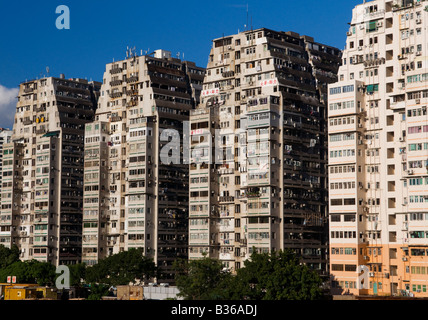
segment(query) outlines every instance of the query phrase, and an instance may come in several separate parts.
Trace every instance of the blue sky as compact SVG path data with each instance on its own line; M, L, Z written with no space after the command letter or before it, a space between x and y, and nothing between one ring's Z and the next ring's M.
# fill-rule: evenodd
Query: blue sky
M319 42L343 49L353 7L363 0L308 0L304 1L274 0L232 0L202 1L190 0L174 1L166 0L160 1L130 0L118 1L82 0L2 1L0 3L0 28L2 35L0 46L0 113L4 113L5 97L4 90L17 88L20 82L46 75L47 65L53 77L63 73L68 77L79 77L101 81L106 63L124 59L127 46L136 46L137 52L162 48L171 51L174 56L179 52L184 55L184 59L194 61L201 66L206 66L212 39L244 30L247 18L246 7L248 3L250 20L254 29L264 27L280 31L292 31L312 36ZM54 10L60 5L67 5L70 9L70 30L58 30L55 25L57 15ZM5 126L5 120L0 117L0 126Z

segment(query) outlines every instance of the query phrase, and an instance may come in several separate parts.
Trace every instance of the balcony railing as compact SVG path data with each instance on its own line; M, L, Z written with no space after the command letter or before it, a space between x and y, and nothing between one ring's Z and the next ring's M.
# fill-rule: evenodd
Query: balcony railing
M114 68L110 70L110 74L115 74L120 73L124 70L121 68Z
M127 79L127 83L133 83L138 81L138 76L132 76Z
M112 80L114 81L110 81L110 86L117 86L121 85L123 81L121 80Z
M114 92L110 94L110 98L118 98L122 96L122 92Z
M234 197L230 196L220 196L219 198L218 196L218 201L221 202L234 202Z

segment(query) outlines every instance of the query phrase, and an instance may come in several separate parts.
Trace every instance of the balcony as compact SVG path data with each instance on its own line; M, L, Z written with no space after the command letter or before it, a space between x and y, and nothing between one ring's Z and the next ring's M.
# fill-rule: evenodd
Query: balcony
M36 214L34 221L34 224L44 224L48 223L48 216L47 214L45 215Z
M117 86L121 85L123 81L121 80L112 80L114 81L110 81L110 86Z
M139 101L133 100L132 100L127 103L127 107L132 107L137 106L138 102Z
M259 192L247 192L246 195L247 198L259 198L261 195L261 193Z
M135 95L133 96L138 95L138 90L127 90L126 93L128 95Z
M139 81L138 76L132 76L126 79L127 83L134 83L138 81L138 79Z
M116 67L117 68L113 68L110 70L110 74L115 74L120 73L124 70L122 68Z
M114 92L109 95L111 99L112 98L119 98L121 97L123 93L121 92Z
M226 71L228 72L223 72L222 75L223 78L227 78L234 77L235 73L234 71Z
M119 116L115 115L116 116L111 116L110 118L112 123L113 122L117 122L122 120L123 119Z
M232 168L222 168L218 169L218 174L222 175L227 174L234 174L235 170Z
M218 196L218 201L220 202L224 202L233 203L235 199L234 197L230 196L220 196L219 198Z
M46 107L45 106L41 106L37 108L36 107L35 112L45 112L46 111Z

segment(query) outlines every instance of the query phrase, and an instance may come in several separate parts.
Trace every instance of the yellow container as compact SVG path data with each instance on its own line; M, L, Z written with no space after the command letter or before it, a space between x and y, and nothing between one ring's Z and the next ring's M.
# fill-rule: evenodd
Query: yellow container
M5 300L17 300L32 299L36 299L37 297L37 292L36 287L30 286L32 287L18 286L12 286L10 287L6 287L5 292Z

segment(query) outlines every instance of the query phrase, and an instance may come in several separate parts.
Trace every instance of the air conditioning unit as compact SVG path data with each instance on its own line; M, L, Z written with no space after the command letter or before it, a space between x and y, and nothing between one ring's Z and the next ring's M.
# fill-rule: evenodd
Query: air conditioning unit
M350 30L348 33L347 31L347 36L351 36L353 34Z
M416 54L416 56L421 56L422 52L421 51L417 51Z
M358 48L359 51L363 50L363 47L361 46L359 47Z
M370 277L374 277L374 273L372 272L370 272L369 275Z
M419 18L417 20L416 18L416 23L419 24L423 21Z
M376 25L378 26L376 27L382 27L383 23L382 25L382 21L378 21Z
M368 256L364 256L364 260L369 260L369 257Z
M407 257L403 257L402 260L403 261L407 261L408 260Z
M416 101L416 104L420 104L421 103L420 99L416 99L415 103Z
M358 124L358 128L363 128L363 124Z
M408 170L407 174L408 172L408 175L413 175L414 174L413 170Z

